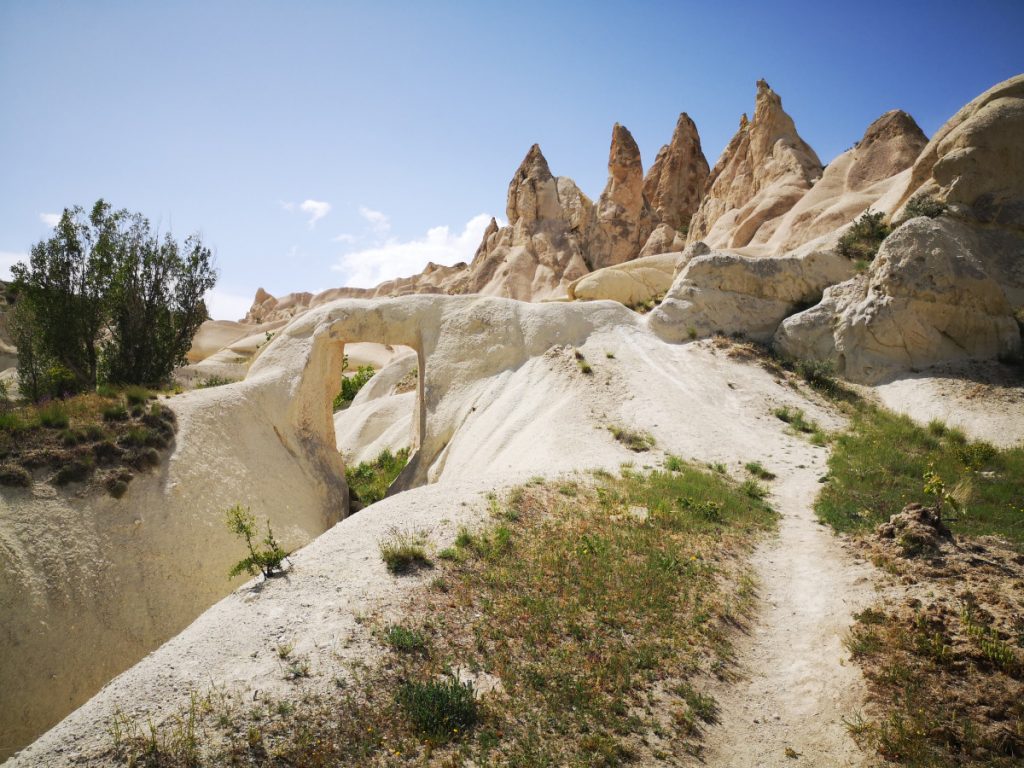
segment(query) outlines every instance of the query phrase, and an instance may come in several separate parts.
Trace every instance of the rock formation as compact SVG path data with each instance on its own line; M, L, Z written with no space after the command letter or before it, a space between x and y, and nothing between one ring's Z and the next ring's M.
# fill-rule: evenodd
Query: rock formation
M609 174L607 184L598 201L591 236L588 243L589 267L596 269L622 263L637 257L657 223L644 192L645 185L639 148L629 131L617 122L613 129L608 168Z
M824 305L786 320L775 338L780 349L790 356L833 360L839 373L856 382L877 383L898 371L923 368L933 364L966 359L989 359L1020 354L1021 334L1003 287L984 269L992 246L985 233L949 218L931 219L919 217L904 224L885 240L865 279L833 289Z
M910 115L897 109L886 113L871 123L860 141L829 164L821 178L786 214L767 243L775 252L785 252L846 225L870 207L883 210L886 206L878 203L891 190L906 182L906 171L914 162L927 142L927 138Z
M740 247L753 243L765 243L770 239L780 220L821 176L822 166L815 152L798 135L793 121L782 108L781 99L763 79L758 84L754 117L751 122L743 115L739 128L709 175L704 198L690 226L688 242L704 241L713 248Z
M709 173L709 166L701 148L700 138L695 123L685 112L680 114L670 142L660 149L653 164L644 180L643 192L661 222L675 231L687 232L692 217L698 209Z
M575 281L566 288L569 300L613 300L632 307L661 298L670 287L676 272L678 253L658 253L594 271Z
M770 340L782 320L800 307L817 303L826 288L847 278L854 272L850 261L827 249L777 258L757 258L716 251L694 257L679 273L662 303L650 315L650 327L664 339L675 342L716 334L740 334L756 340Z

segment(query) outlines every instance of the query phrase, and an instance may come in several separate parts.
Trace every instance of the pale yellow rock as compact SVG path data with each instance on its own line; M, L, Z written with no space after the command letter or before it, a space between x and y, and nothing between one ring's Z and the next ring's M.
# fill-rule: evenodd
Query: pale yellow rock
M826 287L851 277L854 269L849 261L828 249L781 257L752 257L717 251L694 257L677 276L664 300L649 315L649 326L664 339L677 342L718 334L739 334L757 340L769 340L784 318L800 306L817 303Z
M898 207L902 208L913 195L920 193L932 196L953 206L982 223L1024 230L1024 75L1018 75L994 86L962 108L936 132L917 160Z
M676 264L680 253L662 253L637 259L593 272L568 285L568 297L572 300L612 300L631 307L659 298L671 287L676 271Z
M682 252L686 245L686 239L684 235L667 224L660 224L650 235L640 252L639 256L642 257L671 252Z
M763 79L758 84L754 119L748 122L744 114L739 128L709 175L704 197L690 226L688 242L705 241L711 248L733 248L769 241L782 218L821 176L822 166L815 152L798 135L792 118L783 111L780 98Z

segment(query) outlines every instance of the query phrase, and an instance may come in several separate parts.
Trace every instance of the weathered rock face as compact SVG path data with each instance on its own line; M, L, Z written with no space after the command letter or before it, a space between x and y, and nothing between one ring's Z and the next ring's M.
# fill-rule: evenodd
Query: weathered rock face
M685 112L679 115L670 143L662 147L644 180L643 192L661 222L676 231L686 230L701 201L709 172L709 166L701 148L700 140L696 125Z
M815 152L798 135L793 121L782 108L780 97L762 79L758 82L754 119L749 122L744 114L738 130L709 176L704 198L691 224L688 241L704 240L711 248L736 247L768 242L782 218L822 175L822 166Z
M753 258L731 253L713 251L704 255L694 256L678 275L662 303L649 315L649 326L662 338L674 342L721 333L739 333L756 340L769 340L785 317L801 306L817 303L826 287L850 278L853 272L851 262L826 249L778 258Z
M937 363L968 359L989 359L1021 352L1021 334L1003 286L985 270L998 243L987 232L946 217L934 220L922 217L907 222L885 240L866 278L831 289L821 306L787 319L777 333L775 342L783 352L795 356L834 360L838 372L855 382L876 383L904 370L923 368ZM1018 255L1024 248L1024 237L1015 243Z
M785 252L847 224L870 207L879 207L878 202L905 177L900 175L914 163L927 142L927 138L909 114L893 109L872 122L859 142L828 165L822 177L785 215L767 244L779 252Z
M933 137L914 164L910 179L899 204L903 205L916 193L928 194L949 204L958 215L970 217L982 223L1024 230L1024 75L1018 75L991 88L957 112Z
M586 240L593 221L593 204L571 179L552 175L538 145L533 145L510 183L507 202L508 226L488 232L462 282L448 285L448 293L476 293L526 300L564 296L566 284L589 271L584 258Z
M684 235L669 225L664 223L658 225L650 235L640 252L639 256L644 257L659 254L674 252L681 252L686 246L686 240Z
M644 178L639 148L629 131L617 123L613 129L609 160L609 177L605 188L598 201L588 249L590 267L596 269L622 263L637 257L657 223L656 219L644 194Z

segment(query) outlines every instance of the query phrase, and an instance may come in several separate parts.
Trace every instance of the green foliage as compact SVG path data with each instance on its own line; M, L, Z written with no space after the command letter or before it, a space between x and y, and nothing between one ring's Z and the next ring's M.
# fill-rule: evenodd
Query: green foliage
M236 383L237 380L213 374L195 383L196 388L208 388L221 386L229 384Z
M794 363L794 368L797 374L812 387L830 396L837 394L840 390L840 386L835 377L835 367L830 361L808 360L799 360Z
M655 438L648 433L616 426L610 426L609 428L614 438L630 450L636 452L646 452L655 445Z
M249 555L235 564L229 572L229 578L233 578L244 572L250 575L261 574L268 579L282 570L282 562L289 555L280 546L274 536L269 521L267 523L267 534L262 541L263 547L258 549L253 541L256 534L255 518L248 509L244 509L238 504L225 512L227 525L231 532L244 539Z
M407 464L409 455L409 448L402 448L395 455L385 448L374 461L362 463L354 467L346 468L346 480L349 487L350 509L355 510L361 509L384 498L388 489Z
M829 461L829 479L814 505L820 518L841 531L869 529L886 520L912 501L929 505L942 483L941 494L952 493L966 513L949 524L957 532L970 535L997 534L1019 544L1024 544L1024 516L1021 512L1021 501L1024 497L1024 447L997 449L989 444L969 441L958 431L934 422L925 429L907 418L878 408L863 406L852 415L850 430L836 438ZM926 475L932 480L921 484Z
M40 408L37 413L37 417L40 425L44 427L56 429L64 429L68 427L69 423L69 416L66 409L60 403L50 403Z
M911 197L905 206L901 224L913 218L924 216L930 218L938 218L946 213L948 206L944 203L937 200L926 193L921 192Z
M772 480L776 478L776 474L768 470L759 462L749 462L744 465L746 470L752 475L757 478L765 480Z
M104 421L112 422L125 421L129 418L128 411L121 404L114 405L105 407L101 410L101 414Z
M142 405L155 396L149 390L140 386L134 385L126 388L124 392L127 401L129 405Z
M4 412L0 414L0 431L11 433L16 433L24 430L27 426L22 418L18 413L12 412Z
M379 549L381 557L390 572L396 574L405 574L422 567L430 567L431 563L426 552L426 536L422 531L414 530L403 530L396 527L390 529L384 539L379 542Z
M889 226L884 222L884 214L880 212L873 212L869 209L861 215L841 237L838 243L838 252L849 259L871 261L873 260L881 244L891 231Z
M94 462L91 456L83 456L74 459L64 465L59 469L54 478L54 482L58 485L65 485L72 482L83 482L89 478L94 470Z
M443 681L429 680L425 682L411 681L402 686L397 697L400 704L413 724L418 735L434 744L442 744L466 734L478 722L479 714L472 683L464 683L452 676Z
M410 629L397 624L387 628L384 634L385 641L395 650L404 653L422 652L426 650L426 637L421 631Z
M175 366L183 363L194 333L207 316L203 295L216 283L210 253L196 237L189 238L182 249L168 234L161 241L151 230L149 222L139 214L113 210L102 199L95 204L87 217L80 207L65 210L51 237L32 246L29 261L12 267L17 300L12 317L12 334L19 349L19 380L23 394L30 399L68 395L95 388L99 377L118 383L156 384L166 380Z
M684 468L685 464L681 458L672 454L667 454L664 463L665 469L672 472L679 472Z
M348 408L360 390L374 375L375 371L371 365L361 366L350 376L345 375L348 370L348 358L346 354L343 359L341 389L334 399L333 408L335 412Z

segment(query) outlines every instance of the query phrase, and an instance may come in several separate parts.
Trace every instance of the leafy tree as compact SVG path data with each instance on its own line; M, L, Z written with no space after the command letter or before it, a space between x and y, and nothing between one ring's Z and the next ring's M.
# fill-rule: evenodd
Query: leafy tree
M51 237L34 245L28 263L14 265L14 289L17 293L15 333L19 351L19 376L23 394L29 397L60 396L95 387L100 378L121 384L155 385L167 380L174 367L182 362L197 328L207 317L203 296L217 281L209 250L194 236L181 246L168 234L161 241L141 214L112 210L109 204L99 199L87 217L79 206L65 210Z
M256 532L255 518L248 509L244 509L238 504L225 512L227 525L231 532L244 539L250 556L236 563L229 572L229 578L233 578L244 572L253 575L260 573L267 579L282 569L282 561L289 556L280 546L273 535L268 519L267 524L267 534L263 541L264 548L257 548L253 542Z

